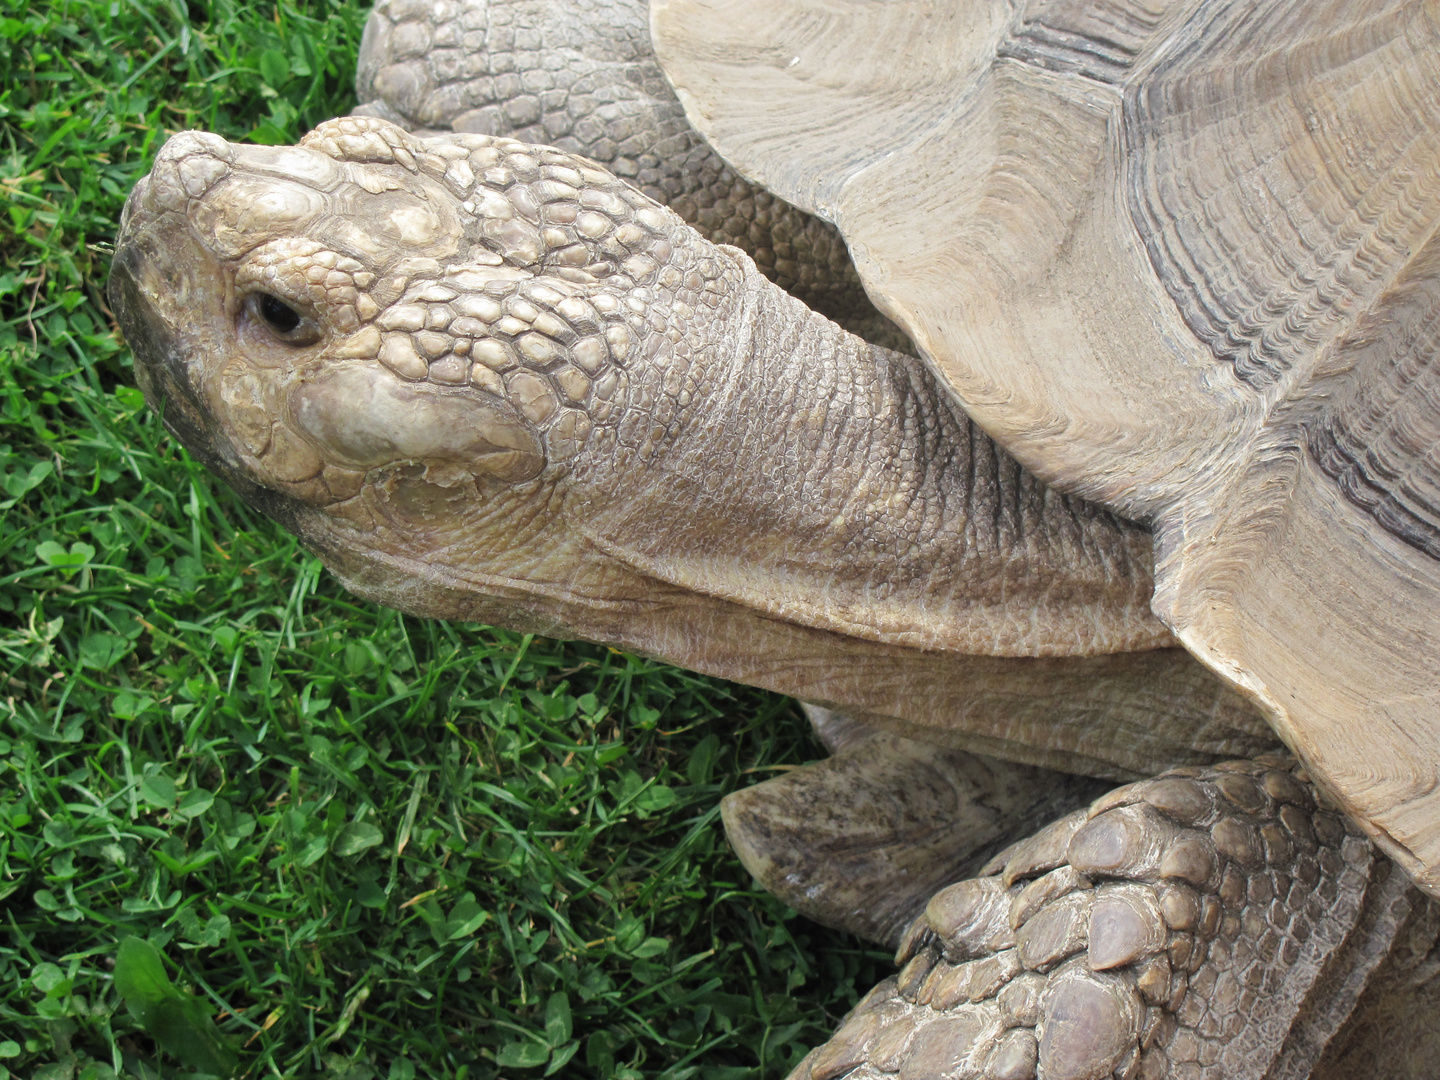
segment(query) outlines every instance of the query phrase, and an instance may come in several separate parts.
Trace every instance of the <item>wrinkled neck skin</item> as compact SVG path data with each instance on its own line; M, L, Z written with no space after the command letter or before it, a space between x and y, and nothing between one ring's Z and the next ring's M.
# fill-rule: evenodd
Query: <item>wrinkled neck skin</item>
M1024 472L973 425L920 361L867 344L833 325L774 287L736 252L745 276L707 334L707 349L698 355L680 343L637 374L651 423L665 424L669 434L648 455L642 450L615 456L593 473L601 498L586 507L587 534L599 549L641 573L698 594L733 601L768 616L861 638L930 650L1001 656L1080 655L1153 647L1169 640L1150 613L1149 537L1088 504L1058 495Z
M109 290L142 386L172 432L254 506L292 530L357 594L417 615L474 620L557 636L586 638L917 729L958 732L964 746L1039 764L1118 777L1250 751L1264 731L1185 656L1145 654L1175 642L1150 612L1150 536L1095 506L1045 488L977 431L923 363L854 338L772 285L738 249L714 245L621 181L562 151L473 135L418 141L383 121L349 118L322 124L296 148L240 147L194 132L174 137L126 206Z
M423 562L335 542L334 518L307 537L352 591L420 615L470 619L553 636L585 638L838 708L908 736L1030 764L1122 781L1148 776L1164 764L1199 764L1271 750L1274 738L1251 708L1179 649L1148 612L1149 546L1146 534L1085 503L1046 490L974 429L916 359L875 349L810 313L755 273L746 273L705 336L717 343L693 363L663 349L632 368L627 410L612 429L602 428L566 468L517 488L494 484L485 511L471 510Z
M355 569L343 553L331 559L357 590L416 613L481 619L617 643L696 667L698 654L735 649L729 634L707 645L696 640L707 620L766 620L925 651L1010 657L1091 655L1171 645L1167 632L1149 613L1149 536L1088 503L1058 495L1028 475L971 424L919 361L869 345L809 311L763 278L744 254L696 240L695 257L722 263L723 298L713 310L681 300L651 309L653 328L639 337L621 388L572 459L521 485L483 478L478 501L439 488L378 490L345 515L369 536L339 546L398 551L416 546L386 539L393 522L428 531L423 561L399 557L404 574Z

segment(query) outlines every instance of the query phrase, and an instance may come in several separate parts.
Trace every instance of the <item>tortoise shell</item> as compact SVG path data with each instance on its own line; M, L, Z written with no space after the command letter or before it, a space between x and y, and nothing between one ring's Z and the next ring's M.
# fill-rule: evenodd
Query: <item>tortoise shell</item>
M1336 0L1032 0L1027 2L656 0L651 11L655 48L693 123L739 172L840 227L875 303L906 330L978 422L1041 477L1151 524L1157 540L1156 612L1194 654L1253 698L1322 787L1431 893L1440 895L1440 363L1440 10L1434 3Z

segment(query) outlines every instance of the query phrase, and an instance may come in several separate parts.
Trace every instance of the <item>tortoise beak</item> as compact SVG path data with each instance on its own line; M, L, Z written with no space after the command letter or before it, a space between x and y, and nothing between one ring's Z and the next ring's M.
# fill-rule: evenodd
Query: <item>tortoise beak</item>
M179 329L166 315L159 300L176 281L165 281L165 229L131 227L136 217L127 213L112 263L107 293L125 339L134 353L136 378L151 408L162 417L167 428L196 456L211 466L219 456L207 430L205 407L186 360L186 352Z
M217 327L230 325L226 310L230 290L217 257L201 241L189 222L189 206L228 172L229 147L221 138L189 131L171 138L158 154L151 172L132 190L122 213L107 293L123 334L135 356L136 379L150 405L187 448L209 466L238 460L230 447L217 440L205 401L203 365Z
M199 245L182 214L149 211L143 207L144 180L126 204L106 291L124 338L134 353L136 380L150 407L193 457L228 484L252 508L279 521L285 527L308 536L294 500L257 485L240 463L240 458L220 425L216 424L203 392L204 330L196 330L195 308L225 295L223 275L213 256Z

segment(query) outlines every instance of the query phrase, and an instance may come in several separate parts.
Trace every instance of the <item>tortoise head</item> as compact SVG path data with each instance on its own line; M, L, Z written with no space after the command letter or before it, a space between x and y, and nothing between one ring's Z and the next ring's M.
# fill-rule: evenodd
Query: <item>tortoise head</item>
M109 291L148 400L183 444L255 506L297 532L358 590L409 610L435 614L476 614L414 591L415 578L460 577L460 591L517 596L546 589L585 591L576 500L595 499L599 478L644 435L635 423L622 430L633 366L662 343L656 306L697 304L717 279L739 274L731 260L703 241L687 246L679 219L590 162L558 151L483 135L420 141L381 119L347 118L322 124L295 147L239 146L193 131L172 137L125 207Z
M920 360L869 346L778 290L740 250L714 245L622 180L570 153L477 134L417 139L383 120L351 117L322 124L295 148L246 147L192 132L171 139L125 209L109 290L148 398L180 440L254 506L299 536L354 593L417 615L469 619L619 645L722 676L931 727L963 721L996 746L1013 744L1014 707L1008 690L978 705L990 658L1053 658L1151 648L1171 641L1150 613L1150 542L1144 530L1046 490L980 433ZM1026 683L1044 710L1063 697L1062 728L1076 715L1067 668L1040 665Z

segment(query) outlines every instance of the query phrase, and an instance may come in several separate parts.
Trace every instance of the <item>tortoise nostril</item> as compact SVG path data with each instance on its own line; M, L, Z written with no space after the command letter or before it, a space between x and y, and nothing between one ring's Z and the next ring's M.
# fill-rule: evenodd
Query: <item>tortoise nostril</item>
M289 334L299 326L301 319L299 313L279 299L269 294L260 294L259 301L260 314L271 327L281 334Z

